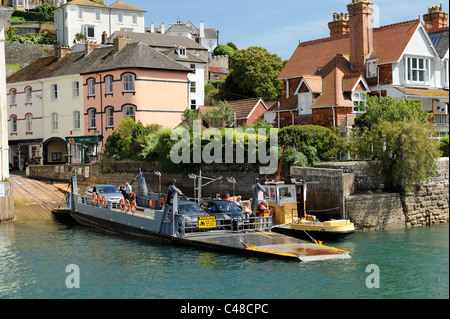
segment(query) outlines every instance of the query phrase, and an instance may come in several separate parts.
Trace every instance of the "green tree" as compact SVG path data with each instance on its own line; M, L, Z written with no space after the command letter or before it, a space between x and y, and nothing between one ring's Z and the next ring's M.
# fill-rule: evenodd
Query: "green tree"
M442 151L442 156L445 157L449 157L449 134L441 139L440 144L439 150Z
M211 126L222 127L228 126L229 127L233 126L234 122L234 117L231 106L225 101L219 101L219 107L213 107L204 114L202 115L202 119L209 123Z
M230 56L234 54L235 52L235 50L231 47L227 45L218 45L214 50L214 55L226 55Z
M429 122L427 114L415 103L387 98L370 98L364 120L356 124L351 135L351 152L361 159L372 159L372 166L378 174L382 174L388 178L387 189L401 192L410 190L413 184L425 181L436 174L436 160L440 155L439 148L439 142L435 139L436 133L433 125Z
M225 82L224 89L226 91L234 93L233 99L242 98L238 96L257 97L261 97L266 100L276 100L281 96L282 90L282 83L277 79L285 64L279 56L268 52L265 48L253 46L246 49L235 52L229 59L230 74Z

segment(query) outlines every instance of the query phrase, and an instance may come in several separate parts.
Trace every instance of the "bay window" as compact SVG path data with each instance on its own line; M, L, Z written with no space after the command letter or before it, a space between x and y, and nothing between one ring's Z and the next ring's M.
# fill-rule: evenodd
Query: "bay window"
M406 82L411 83L425 84L429 83L430 65L430 58L409 57L405 57L405 76Z

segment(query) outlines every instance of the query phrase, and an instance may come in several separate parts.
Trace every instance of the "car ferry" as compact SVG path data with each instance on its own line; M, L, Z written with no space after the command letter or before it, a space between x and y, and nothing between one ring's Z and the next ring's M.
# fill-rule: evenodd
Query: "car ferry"
M153 240L164 241L177 245L200 247L206 249L248 254L270 257L289 258L304 261L315 261L331 259L346 259L351 258L349 252L323 245L319 240L307 241L266 230L257 232L247 229L227 230L217 226L215 216L199 216L196 225L200 231L192 232L186 232L186 216L180 213L180 200L182 193L175 183L169 185L167 195L148 193L144 176L142 172L137 176L138 184L138 190L135 202L122 202L118 205L108 200L95 201L77 193L77 181L75 171L71 179L71 192L66 197L67 208L60 208L69 211L71 216L80 224L122 234L137 236Z

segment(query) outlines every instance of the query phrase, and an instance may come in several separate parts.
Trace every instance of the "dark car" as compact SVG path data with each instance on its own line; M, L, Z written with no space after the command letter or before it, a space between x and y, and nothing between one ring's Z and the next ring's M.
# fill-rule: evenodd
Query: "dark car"
M198 218L201 217L207 217L209 216L197 203L189 201L179 201L178 204L178 212L184 216L185 225L185 229L188 231L190 230L194 230L198 229Z
M216 221L218 226L228 226L233 225L233 229L238 225L242 227L244 223L242 209L235 203L230 201L224 200L203 200L200 206L210 215L216 217Z

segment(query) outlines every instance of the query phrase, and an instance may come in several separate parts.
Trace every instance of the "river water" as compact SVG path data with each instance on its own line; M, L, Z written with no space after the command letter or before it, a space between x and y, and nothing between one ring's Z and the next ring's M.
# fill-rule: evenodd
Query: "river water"
M0 224L0 298L26 299L31 298L91 298L208 299L295 299L324 298L369 299L401 298L405 299L426 298L449 298L449 224L430 227L373 232L358 232L339 242L330 245L349 251L353 259L304 263L213 252L153 243L79 226L68 226L50 221L21 223L17 222Z

